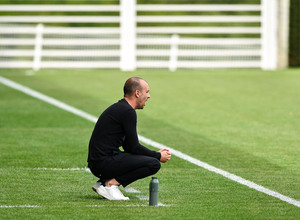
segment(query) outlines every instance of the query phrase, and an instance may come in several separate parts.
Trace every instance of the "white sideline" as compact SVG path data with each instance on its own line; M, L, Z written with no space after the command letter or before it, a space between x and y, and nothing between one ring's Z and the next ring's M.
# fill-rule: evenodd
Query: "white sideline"
M136 190L136 189L127 187L128 188L124 188L124 191L128 193L133 193L138 194L142 192L138 190Z
M37 168L30 168L32 171L32 169L35 170L44 170L59 171L81 171L92 172L88 169L90 168L46 168L41 167Z
M140 141L146 144L159 149L163 148L167 148L171 150L172 154L191 163L215 173L219 174L229 179L239 183L253 189L279 199L300 208L300 202L292 198L279 193L264 187L253 182L215 167L201 161L181 152L161 144L145 137L139 135ZM13 81L0 76L0 82L5 85L12 88L20 91L31 96L53 105L62 109L69 112L95 123L97 121L97 117L96 117L76 108L50 97L31 89Z
M1 205L0 208L38 208L42 206L32 205Z
M138 204L136 205L87 205L87 207L149 207L149 205L145 205ZM171 207L171 205L167 205L160 203L158 203L158 207Z

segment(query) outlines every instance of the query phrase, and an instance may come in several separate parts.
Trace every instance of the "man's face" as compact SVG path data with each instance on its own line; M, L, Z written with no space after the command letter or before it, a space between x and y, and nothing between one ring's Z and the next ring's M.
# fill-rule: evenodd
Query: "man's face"
M143 109L146 104L145 103L150 97L149 91L149 87L147 83L148 82L146 82L142 80L141 83L142 91L140 91L140 95L137 100L138 106L137 104L137 109Z

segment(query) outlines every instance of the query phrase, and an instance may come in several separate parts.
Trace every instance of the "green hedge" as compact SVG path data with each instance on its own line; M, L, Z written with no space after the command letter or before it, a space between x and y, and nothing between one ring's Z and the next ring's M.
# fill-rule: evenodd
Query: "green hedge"
M289 51L289 66L293 67L298 66L300 66L300 14L299 16L300 10L300 5L299 0L291 0L290 15L290 24Z

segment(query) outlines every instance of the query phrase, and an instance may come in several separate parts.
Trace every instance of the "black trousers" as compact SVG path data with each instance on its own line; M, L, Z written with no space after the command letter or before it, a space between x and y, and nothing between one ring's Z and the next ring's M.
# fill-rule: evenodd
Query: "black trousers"
M141 155L136 155L128 153L122 152L118 152L120 153L110 156L103 156L100 161L91 163L89 163L89 167L91 171L96 177L100 178L100 182L114 178L124 187L135 181L152 175L158 172L161 166L161 165L158 159L152 157Z

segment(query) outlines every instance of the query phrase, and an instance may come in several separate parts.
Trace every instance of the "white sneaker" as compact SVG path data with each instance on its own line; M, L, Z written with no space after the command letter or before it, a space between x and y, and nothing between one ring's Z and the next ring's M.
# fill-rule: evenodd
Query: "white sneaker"
M106 193L107 195L105 188L104 190L104 186L99 182L96 182L92 188L95 192L101 196L105 197L105 198L107 197Z
M110 197L114 199L111 200L129 200L129 197L125 197L119 189L119 187L115 185L110 186L112 187L105 187L107 192L110 196Z
M129 198L124 196L120 190L119 190L118 186L105 187L99 182L97 182L92 188L96 193L105 198L109 200L129 200Z

